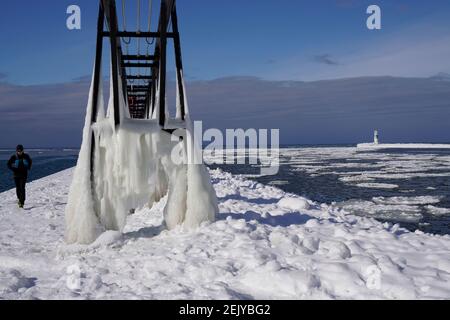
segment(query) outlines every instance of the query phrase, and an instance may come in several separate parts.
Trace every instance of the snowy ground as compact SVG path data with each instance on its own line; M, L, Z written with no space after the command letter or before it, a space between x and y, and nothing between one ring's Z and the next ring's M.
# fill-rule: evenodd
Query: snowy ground
M319 205L277 189L219 171L212 171L213 180L220 202L220 214L217 222L204 225L194 233L177 229L168 233L161 226L163 201L152 208L138 210L129 219L124 235L108 231L91 246L65 245L63 241L64 225L64 211L72 170L71 169L28 184L29 199L24 211L17 209L14 191L0 193L0 298L13 299L279 299L413 299L439 298L450 299L450 236L433 236L418 232L414 233L364 217L357 217L324 205Z

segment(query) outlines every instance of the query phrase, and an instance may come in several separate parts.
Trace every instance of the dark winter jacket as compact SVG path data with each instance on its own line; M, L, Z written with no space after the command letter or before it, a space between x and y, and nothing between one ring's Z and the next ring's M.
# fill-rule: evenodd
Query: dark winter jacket
M32 161L29 155L24 153L21 155L16 154L11 157L8 162L7 165L10 170L14 172L14 177L19 178L27 178L28 174L28 171L31 170L32 165Z

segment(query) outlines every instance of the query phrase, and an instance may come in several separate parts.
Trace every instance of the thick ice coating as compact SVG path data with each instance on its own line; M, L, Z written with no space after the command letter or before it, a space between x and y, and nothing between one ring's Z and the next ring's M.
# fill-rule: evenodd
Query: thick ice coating
M150 207L167 194L168 198L164 213L166 226L169 230L179 225L189 228L194 228L206 221L214 221L218 210L216 194L212 186L209 174L203 164L188 164L187 152L199 152L198 148L189 137L191 128L186 99L186 122L185 128L180 129L184 139L161 130L157 120L159 116L157 110L149 120L130 119L128 113L123 95L119 93L120 115L121 119L119 127L114 125L113 96L110 96L106 118L102 102L103 98L100 90L97 123L91 124L91 117L93 106L93 89L91 85L86 114L82 145L70 190L66 212L66 243L91 244L103 231L110 230L122 231L128 214L133 209L142 207L146 205ZM94 141L94 171L91 184L91 148ZM177 99L177 108L179 111L179 99Z

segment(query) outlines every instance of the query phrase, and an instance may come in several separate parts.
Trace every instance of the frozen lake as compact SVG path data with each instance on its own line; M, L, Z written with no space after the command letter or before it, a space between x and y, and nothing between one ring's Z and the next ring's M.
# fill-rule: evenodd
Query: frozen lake
M417 229L426 232L441 234L450 234L450 150L436 149L361 150L354 147L294 147L281 149L280 170L276 176L258 176L259 167L247 165L219 165L222 169L237 174L257 175L251 178L259 182L276 186L287 192L291 192L321 203L327 203L355 214L370 216L383 221L395 222L413 231Z
M361 150L354 147L294 147L281 149L281 167L277 176L256 176L251 178L263 183L276 186L284 191L294 193L321 203L327 203L355 214L369 216L385 221L397 223L413 231L417 229L426 232L441 234L450 234L450 150L437 149ZM30 177L31 181L74 166L79 151L71 149L33 149L28 151L33 158L34 164ZM0 150L0 192L10 189L14 187L10 172L6 167L6 162L14 150ZM220 165L221 168L235 174L259 174L259 167L248 165Z

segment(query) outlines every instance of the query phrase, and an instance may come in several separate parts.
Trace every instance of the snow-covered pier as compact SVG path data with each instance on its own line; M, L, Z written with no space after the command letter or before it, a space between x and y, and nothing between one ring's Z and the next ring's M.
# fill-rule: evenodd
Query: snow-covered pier
M402 143L404 144L398 143L387 144L385 143L381 144L373 143L362 143L357 145L357 148L364 149L450 149L450 144L434 144L414 143Z
M0 200L0 298L21 299L296 299L450 299L450 236L438 236L404 230L395 225L381 223L373 219L355 216L258 183L220 171L210 171L219 201L218 221L203 223L197 230L184 230L180 226L168 232L163 225L163 210L166 198L149 208L141 208L127 218L127 223L123 233L108 230L91 245L67 245L64 241L64 211L73 170L70 169L28 184L29 199L24 210L18 210L13 190L1 193Z
M362 149L418 149L450 149L450 144L442 144L420 143L379 143L379 134L378 130L374 130L374 139L372 143L363 143L357 144L357 148Z

